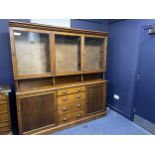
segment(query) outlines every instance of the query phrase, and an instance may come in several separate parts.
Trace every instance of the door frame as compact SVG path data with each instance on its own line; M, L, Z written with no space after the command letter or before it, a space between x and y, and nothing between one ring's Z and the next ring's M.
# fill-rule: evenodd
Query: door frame
M144 32L148 29L155 27L155 24L150 24L152 25L147 24L149 25L144 25L141 27L140 38L138 49L138 54L137 59L136 70L134 80L134 90L132 100L132 104L130 110L130 114L131 118L129 118L133 121L134 120L135 108L136 102L137 90L139 82L138 83L139 79L138 81L138 76L140 69L141 61L142 51L144 40Z

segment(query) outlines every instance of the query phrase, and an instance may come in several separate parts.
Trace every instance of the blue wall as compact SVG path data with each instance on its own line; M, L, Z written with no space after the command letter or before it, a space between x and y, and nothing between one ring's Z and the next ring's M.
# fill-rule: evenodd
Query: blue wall
M88 19L90 20L86 19L73 19L75 20L71 20L71 27L74 28L85 29L89 30L102 31L107 31L108 29L108 20L96 19Z
M12 91L10 95L10 106L12 122L13 128L17 125L16 109L15 102L14 82L13 79L13 71L11 57L11 49L10 44L9 31L9 27L8 23L9 19L0 19L0 84L10 84ZM12 19L10 20L17 21L28 22L31 20L25 19L20 19L16 20Z
M140 37L142 26L144 26L150 24L155 24L155 20L110 20L108 25L109 35L108 51L107 60L107 68L108 90L108 105L130 118L132 118L133 110L134 88L135 88L136 68L140 41ZM115 100L113 97L114 94L118 94L120 96L120 100Z

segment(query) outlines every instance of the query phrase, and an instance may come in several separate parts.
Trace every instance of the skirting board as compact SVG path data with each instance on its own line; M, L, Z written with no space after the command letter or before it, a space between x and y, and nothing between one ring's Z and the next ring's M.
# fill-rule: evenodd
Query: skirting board
M143 118L137 115L134 115L134 122L142 127L147 130L154 134L155 134L155 124L154 124Z

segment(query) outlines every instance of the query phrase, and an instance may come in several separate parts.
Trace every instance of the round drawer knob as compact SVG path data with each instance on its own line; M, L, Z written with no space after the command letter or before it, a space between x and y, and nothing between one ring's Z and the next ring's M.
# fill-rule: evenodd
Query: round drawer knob
M66 90L62 91L65 93L63 94L67 94L68 91Z
M78 89L77 92L80 92L81 90L82 89Z
M68 110L65 106L63 109L63 111L67 111Z
M76 115L77 119L78 118L82 116L79 114Z
M82 95L77 95L76 98L80 98L81 96Z
M63 121L67 121L67 120L66 116L64 119L63 117Z
M66 98L61 99L64 101L65 101L69 100Z
M79 104L77 104L77 107L81 107L81 105Z

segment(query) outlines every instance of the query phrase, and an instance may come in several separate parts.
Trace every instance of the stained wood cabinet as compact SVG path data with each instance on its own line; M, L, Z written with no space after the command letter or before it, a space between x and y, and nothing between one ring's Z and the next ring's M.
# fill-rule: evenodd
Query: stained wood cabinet
M106 107L106 81L103 77L106 71L106 59L107 41L108 33L104 32L91 31L56 27L36 24L15 22L9 22L10 30L10 35L12 54L12 60L16 90L19 131L20 134L48 134L64 128L72 126L76 124L100 117L106 114L105 105Z

